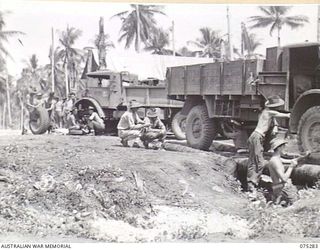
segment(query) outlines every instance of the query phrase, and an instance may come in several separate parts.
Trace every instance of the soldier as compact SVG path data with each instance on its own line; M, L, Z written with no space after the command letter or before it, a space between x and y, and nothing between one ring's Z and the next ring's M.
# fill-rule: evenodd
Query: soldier
M98 114L98 113L94 111L94 107L90 106L89 107L89 113L90 115L88 119L88 126L91 132L93 132L93 135L97 134L97 132L101 132L101 131L105 130L105 126L104 121Z
M249 155L248 168L248 187L252 190L253 186L257 186L261 176L264 167L266 163L263 156L264 148L263 146L267 132L271 129L273 134L277 134L277 123L275 118L290 118L290 114L277 111L283 104L284 106L284 101L278 96L272 96L268 98L265 104L265 108L261 113L259 117L258 123L254 131L250 136L248 140Z
M52 132L55 128L55 106L57 101L56 100L55 95L54 97L54 92L50 92L49 95L49 96L45 101L45 107L48 112L49 117L50 121L50 125L48 129L48 133Z
M159 117L159 109L155 108L152 108L147 111L147 116L144 120L145 124L150 124L150 125L142 135L140 139L142 140L145 147L145 148L149 148L149 143L154 142L152 141L158 140L161 144L160 148L161 147L163 146L163 142L165 137L166 137L166 128L164 124L162 122Z
M298 161L294 159L290 161L290 164L286 171L285 170L281 156L282 151L288 141L281 139L274 138L271 142L271 148L274 152L270 160L266 166L268 167L272 181L272 199L275 204L280 204L280 202L284 202L288 205L291 205L297 198L297 189L293 185L289 179L293 169L298 165Z
M67 124L67 118L72 109L74 105L75 101L76 98L74 93L72 92L71 92L68 97L68 98L64 103L63 107L64 117L64 123Z
M142 105L135 100L131 100L128 105L128 109L121 117L117 127L118 131L118 135L121 139L121 142L123 146L127 147L129 146L128 141L139 139L142 134L143 130L143 128L150 126L149 124L145 124L139 117L137 113L137 111ZM135 147L139 147L138 143L134 142L133 146Z

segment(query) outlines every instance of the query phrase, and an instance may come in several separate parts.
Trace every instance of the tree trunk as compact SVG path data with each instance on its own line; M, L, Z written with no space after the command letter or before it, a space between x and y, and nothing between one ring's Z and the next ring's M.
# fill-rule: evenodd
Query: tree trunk
M0 114L0 129L2 129L2 125L3 113L1 108L3 107L1 105L0 107L0 111L1 109Z
M68 74L68 62L66 62L65 65L65 81L66 93L66 97L68 97L69 93L69 88L68 77L69 79Z
M136 49L139 54L140 52L140 15L139 10L139 6L137 3L136 7L137 19L137 31L136 29L137 35L137 45Z
M11 104L10 97L9 81L9 76L7 72L6 84L7 98L8 117L8 125L10 126L12 122L11 109L11 107L10 102Z
M278 27L277 32L278 32L277 37L278 43L278 47L282 46L281 45L280 39L280 35L281 27Z
M52 45L51 54L51 74L52 88L52 92L56 91L55 90L55 79L54 72L55 74L54 69L54 59L55 61L54 54L54 30L52 26L51 33L52 43L51 47Z
M4 130L6 127L6 114L7 106L6 108L7 104L6 101L3 106L3 120L2 121L3 123L2 126Z

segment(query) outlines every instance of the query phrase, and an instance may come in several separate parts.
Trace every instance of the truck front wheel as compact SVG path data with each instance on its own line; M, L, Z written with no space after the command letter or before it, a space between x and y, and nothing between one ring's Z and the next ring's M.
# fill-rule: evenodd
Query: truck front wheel
M210 147L214 138L218 132L218 127L216 122L214 119L210 119L208 115L207 109L205 105L197 105L191 109L187 117L186 124L186 136L188 145L194 148L204 150L208 150Z
M315 106L313 107L308 109L302 116L299 123L298 128L298 141L299 149L302 151L307 151L315 152L311 154L314 159L314 157L320 160L320 151L319 153L320 145L320 106Z

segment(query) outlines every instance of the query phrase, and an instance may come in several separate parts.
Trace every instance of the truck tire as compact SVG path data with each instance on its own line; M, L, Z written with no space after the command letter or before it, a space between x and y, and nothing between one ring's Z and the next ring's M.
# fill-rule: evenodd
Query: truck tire
M41 134L45 133L48 129L50 125L50 121L48 111L44 108L37 108L30 112L30 117L29 126L32 133L38 135L36 134Z
M186 116L180 114L182 113L179 110L174 116L171 123L171 127L172 131L177 139L180 140L185 140L186 138Z
M206 106L204 105L197 105L191 109L187 117L186 124L186 136L188 145L194 148L204 150L208 150L210 147L214 138L218 132L218 128L217 124L214 120L209 118Z
M313 152L310 157L320 160L320 151L319 153L320 147L320 106L315 106L313 107L308 109L302 116L299 122L298 129L298 142L299 150L303 152L304 151L308 151L306 150Z

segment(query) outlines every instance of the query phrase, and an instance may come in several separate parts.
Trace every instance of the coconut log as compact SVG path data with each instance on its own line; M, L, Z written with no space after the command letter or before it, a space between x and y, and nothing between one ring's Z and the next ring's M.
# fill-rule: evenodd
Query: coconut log
M316 182L320 180L320 165L310 164L304 164L302 165L297 167L293 169L291 176L291 177L293 184L298 185L306 185L311 186L315 185Z
M304 185L313 186L318 181L320 181L320 165L310 164L302 164L294 168L292 172L291 177L293 184L298 185ZM236 178L245 186L247 176L247 172L248 158L230 158L225 161L224 165L226 172ZM263 172L264 174L269 175L267 167Z

